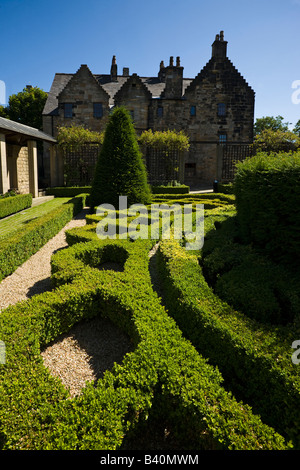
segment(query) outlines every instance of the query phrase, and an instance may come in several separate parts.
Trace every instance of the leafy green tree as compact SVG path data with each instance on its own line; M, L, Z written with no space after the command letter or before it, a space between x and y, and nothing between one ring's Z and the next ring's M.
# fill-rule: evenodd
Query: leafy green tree
M259 151L273 152L295 150L300 146L300 136L289 130L285 131L280 129L275 130L271 129L264 129L259 134L255 136L254 143L255 148Z
M9 97L8 106L4 110L7 115L3 117L6 117L12 120L38 129L42 130L42 113L47 97L47 93L41 89L37 87L27 87L22 90L24 91L14 94Z
M8 118L8 116L7 112L6 107L5 107L2 105L0 105L0 117Z
M293 128L293 132L299 136L300 138L300 119L299 119L296 124L294 130Z
M269 130L275 131L279 130L285 132L289 130L289 124L291 123L285 122L284 124L283 119L284 119L282 116L278 115L277 117L267 116L261 118L257 118L255 123L254 126L254 134L255 136L260 134L265 130Z
M142 155L138 143L135 131L129 112L124 107L119 107L114 110L110 116L105 132L103 144L98 159L95 170L94 179L92 185L90 202L92 207L105 203L112 204L117 210L119 202L119 196L127 196L128 206L135 203L148 204L151 200L151 192L147 180L147 174Z

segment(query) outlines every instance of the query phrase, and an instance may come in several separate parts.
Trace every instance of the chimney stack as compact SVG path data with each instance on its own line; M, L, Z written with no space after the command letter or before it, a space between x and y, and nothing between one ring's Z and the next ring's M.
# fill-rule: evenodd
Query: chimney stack
M114 55L112 59L111 72L111 80L114 82L118 81L117 80L117 69L116 56Z
M161 96L166 99L182 99L183 79L183 67L180 66L180 57L176 57L176 66L174 66L174 58L172 55L170 58L169 66L164 68L165 76L165 80L166 85L164 90Z
M214 42L212 45L212 57L220 59L225 59L227 56L227 41L224 41L224 31L220 31L220 34L217 34Z

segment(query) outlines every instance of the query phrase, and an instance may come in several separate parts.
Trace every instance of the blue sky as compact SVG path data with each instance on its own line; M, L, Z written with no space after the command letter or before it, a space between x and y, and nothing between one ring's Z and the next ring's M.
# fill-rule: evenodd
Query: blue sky
M292 123L291 128L300 118L300 104L292 103L292 83L300 78L300 47L299 43L300 17L300 0L151 0L147 2L134 0L0 0L0 19L1 55L0 78L6 85L6 96L19 92L28 84L49 91L55 72L73 73L83 64L87 64L93 73L109 73L112 57L116 55L119 74L126 67L141 76L154 76L158 73L160 61L168 63L170 56L180 56L185 78L194 78L211 57L211 45L216 35L223 29L228 43L228 56L256 93L255 117L283 115L285 121Z

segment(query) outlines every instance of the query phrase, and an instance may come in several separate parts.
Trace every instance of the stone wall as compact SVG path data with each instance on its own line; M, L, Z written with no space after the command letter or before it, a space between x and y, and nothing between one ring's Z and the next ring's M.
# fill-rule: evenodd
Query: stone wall
M29 171L28 150L26 146L21 147L17 145L9 144L9 142L6 146L7 156L7 168L9 176L9 181L10 189L16 189L22 194L27 194L30 192L29 177Z
M28 151L27 147L21 147L18 153L17 162L17 169L18 185L18 189L21 194L26 194L30 192L29 181L29 168L28 155Z
M58 128L61 126L72 125L84 126L93 131L100 132L105 129L109 114L109 96L91 73L87 66L83 64L64 89L59 95L59 103L58 116L53 116L53 135L57 137ZM69 118L64 116L65 104L69 103L73 105L73 116ZM94 117L94 103L101 103L103 114L101 117ZM52 124L49 122L48 126Z

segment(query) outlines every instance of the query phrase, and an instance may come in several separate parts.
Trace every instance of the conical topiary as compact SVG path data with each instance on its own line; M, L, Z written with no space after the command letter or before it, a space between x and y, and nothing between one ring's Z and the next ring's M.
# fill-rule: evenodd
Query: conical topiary
M127 202L129 206L135 203L147 204L151 202L151 194L150 187L147 181L147 174L142 155L138 144L134 127L129 113L124 107L119 107L114 110L109 119L105 132L103 144L97 162L90 197L91 209L103 203L111 204L118 210L119 196L127 196Z

